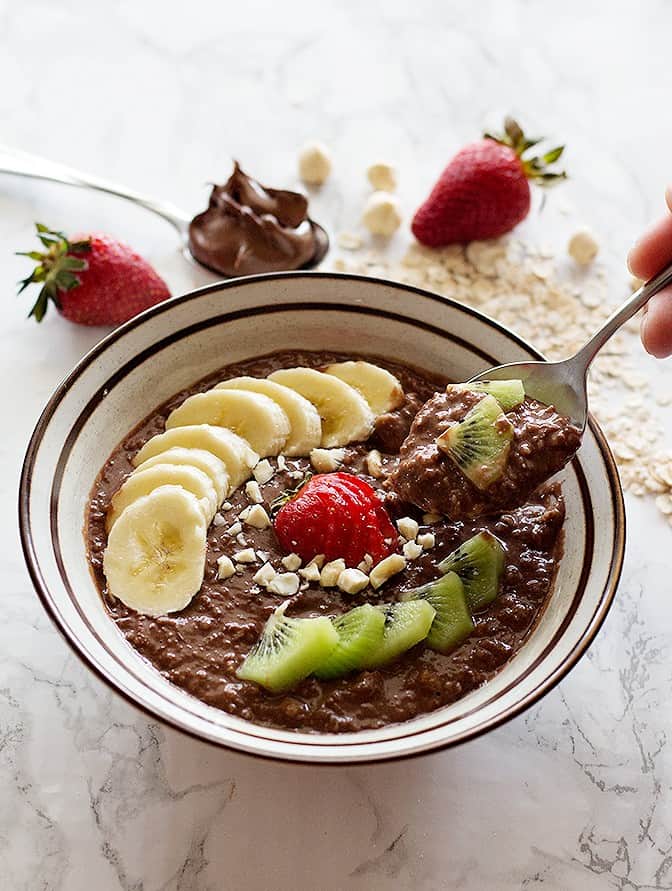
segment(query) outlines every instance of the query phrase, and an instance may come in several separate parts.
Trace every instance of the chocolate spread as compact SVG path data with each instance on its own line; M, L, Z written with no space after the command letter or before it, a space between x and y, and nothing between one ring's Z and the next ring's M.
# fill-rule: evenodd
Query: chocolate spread
M483 394L451 386L446 392L438 393L419 410L401 448L399 461L389 480L389 487L402 498L426 510L443 514L455 520L492 514L520 507L537 487L561 469L573 456L581 443L581 431L553 408L528 397L518 406L505 414L513 428L513 439L502 476L482 491L462 473L453 460L437 446L436 439L452 423L461 421L472 407L483 398Z
M226 184L213 186L207 209L194 217L189 226L189 248L194 257L204 265L227 276L239 276L266 272L298 269L307 265L316 265L327 252L328 242L325 231L308 217L308 199L298 192L267 188L248 176L235 161L234 169Z
M393 520L409 514L419 522L421 532L433 531L437 543L379 590L348 596L334 588L324 589L313 583L291 598L288 616L336 615L365 602L394 602L402 592L438 577L437 564L462 542L483 529L494 533L504 545L506 566L499 597L475 617L475 632L454 651L443 655L420 644L388 666L329 681L307 678L288 693L273 695L255 684L237 678L236 670L260 635L266 621L282 599L251 582L259 564L226 580L218 579L217 558L241 547L227 530L248 502L242 486L230 498L232 509L226 512L227 524L209 528L206 572L202 587L185 611L157 618L140 615L107 594L101 563L106 544L105 517L113 493L132 470L132 456L151 436L162 431L167 414L188 395L208 389L222 379L242 375L265 376L280 367L318 366L352 357L299 351L279 353L229 366L172 398L131 432L105 463L91 496L86 533L91 565L111 618L127 641L168 680L210 705L259 724L310 732L352 732L404 721L454 701L487 681L520 649L548 600L560 552L564 507L559 485L548 486L531 496L523 508L484 520L450 521L442 519L429 526L421 512L388 492L385 500ZM365 457L374 443L383 453L383 465L392 469L398 459L398 446L419 406L445 386L445 382L423 372L373 358L400 378L407 402L381 420L372 441L347 447L342 470L360 475L376 488L383 482L367 475ZM269 459L276 473L261 489L266 510L278 495L297 486L293 474L310 470L309 460L297 457L278 469L276 459ZM249 546L267 553L274 566L283 555L272 528L261 530L245 526L244 537Z

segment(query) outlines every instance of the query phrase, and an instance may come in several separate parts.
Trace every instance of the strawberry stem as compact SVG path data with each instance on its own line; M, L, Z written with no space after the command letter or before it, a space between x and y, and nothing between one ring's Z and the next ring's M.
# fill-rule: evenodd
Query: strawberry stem
M46 314L50 299L60 309L60 294L71 290L81 284L80 278L75 274L88 268L87 261L75 255L89 252L91 248L90 239L71 243L63 233L56 230L52 230L40 223L36 223L36 234L46 251L15 252L19 256L26 256L37 264L29 276L19 282L18 296L31 284L43 284L28 317L33 317L40 323Z
M526 157L526 153L541 142L541 138L531 139L527 137L518 123L513 118L506 116L504 124L504 134L484 133L484 137L511 148L519 158L526 177L534 181L541 186L548 186L567 178L566 171L549 170L548 167L558 161L563 154L565 146L558 146L540 155Z

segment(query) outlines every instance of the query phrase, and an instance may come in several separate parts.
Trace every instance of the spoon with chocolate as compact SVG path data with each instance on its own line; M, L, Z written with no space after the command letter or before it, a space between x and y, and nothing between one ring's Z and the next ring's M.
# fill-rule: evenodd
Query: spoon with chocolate
M226 183L213 186L208 207L193 218L170 203L160 201L66 166L8 147L0 146L0 172L51 181L100 191L123 198L152 212L170 223L178 231L185 253L203 266L224 276L231 277L268 272L312 268L318 265L327 253L329 241L326 230L308 216L308 200L302 193L265 187L245 173L236 161L231 175Z
M536 361L511 363L488 369L465 383L452 385L422 405L401 448L399 461L389 480L389 485L400 497L424 509L457 520L511 510L524 504L532 492L567 464L579 449L588 418L587 374L592 361L603 346L651 297L672 281L672 264L638 289L604 324L573 357L557 362Z

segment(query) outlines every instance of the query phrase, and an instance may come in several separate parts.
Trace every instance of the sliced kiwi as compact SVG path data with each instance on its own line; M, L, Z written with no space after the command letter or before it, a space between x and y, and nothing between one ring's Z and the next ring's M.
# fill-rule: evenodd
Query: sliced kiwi
M405 600L423 599L430 603L437 612L426 640L429 647L445 654L453 649L470 635L474 626L462 583L456 572L449 572L430 583L419 588L406 592L403 596Z
M384 637L385 616L380 610L370 604L363 604L332 620L339 637L338 644L314 672L315 676L321 679L341 677L356 669L360 668L371 652L380 648Z
M427 600L415 600L407 602L402 602L380 605L375 608L381 611L384 617L383 637L379 645L368 654L361 664L361 668L374 668L387 664L418 643L426 638L436 614L435 610Z
M503 547L497 538L489 532L481 532L466 541L439 563L438 567L442 573L456 573L463 583L465 596L471 612L476 612L484 608L495 599L498 593L505 562Z
M493 396L499 404L505 413L515 408L523 402L525 398L525 392L522 380L516 379L509 380L477 381L463 385L466 389L476 392L482 392Z
M463 420L452 425L439 436L436 441L437 446L455 462L465 476L479 489L485 489L502 476L506 465L513 435L513 427L506 417L494 396L487 395L467 413Z
M237 671L237 676L242 679L253 681L274 693L286 691L313 672L325 659L339 642L339 634L328 617L310 618L291 618L284 616L288 601L275 610L268 620L261 636Z

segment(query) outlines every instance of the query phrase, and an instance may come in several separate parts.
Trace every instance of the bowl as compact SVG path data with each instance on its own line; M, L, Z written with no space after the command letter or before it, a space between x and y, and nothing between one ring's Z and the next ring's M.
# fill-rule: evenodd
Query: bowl
M336 350L389 357L463 381L489 365L544 357L514 333L467 306L432 293L385 280L342 274L298 272L257 276L215 284L155 306L114 331L84 357L54 393L39 420L28 447L21 480L19 514L22 543L29 571L41 602L73 649L100 678L146 713L203 740L251 754L285 760L334 764L404 758L466 741L492 729L534 703L570 670L592 642L612 602L623 560L625 530L622 494L613 457L595 421L590 421L580 452L562 474L567 510L563 553L551 598L525 644L490 682L450 705L404 723L356 733L333 735L284 731L256 725L209 706L168 682L130 646L107 615L87 563L83 532L85 508L94 480L107 456L128 432L165 399L225 364L286 348Z

